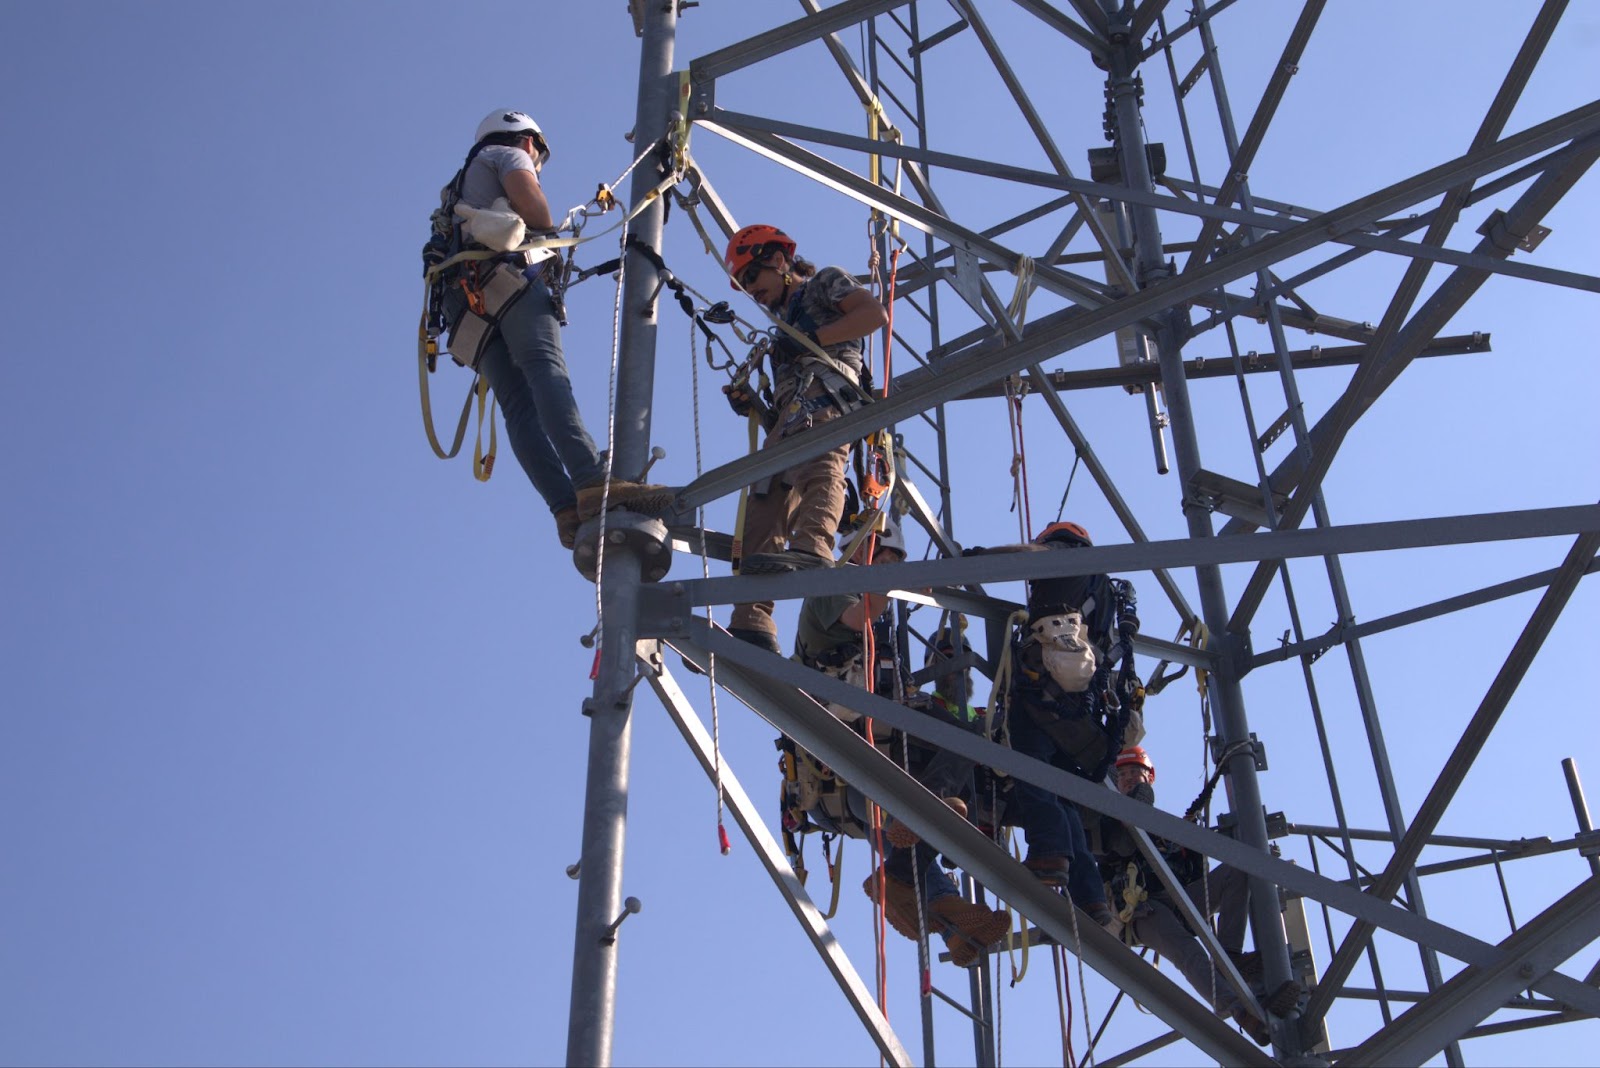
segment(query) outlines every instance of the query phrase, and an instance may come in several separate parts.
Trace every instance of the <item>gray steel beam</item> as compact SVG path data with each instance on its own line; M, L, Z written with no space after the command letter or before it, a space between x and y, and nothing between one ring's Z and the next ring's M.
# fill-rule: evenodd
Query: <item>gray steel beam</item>
M1220 0L1202 15L1197 13L1185 22L1165 33L1158 39L1152 42L1140 55L1141 61L1168 47L1177 40L1197 28L1203 23L1213 18L1232 5L1237 0Z
M1286 458L1269 480L1273 491L1294 491L1281 516L1279 526L1296 526L1311 507L1313 497L1344 439L1359 418L1408 365L1414 354L1454 316L1486 280L1486 273L1470 268L1459 268L1447 278L1396 336L1392 346L1378 347L1357 372L1351 384L1310 431L1310 460L1301 451ZM1600 138L1592 136L1556 157L1558 161L1520 197L1505 216L1505 225L1512 234L1524 234L1557 203L1600 156ZM1240 596L1228 629L1238 632L1244 630L1259 607L1271 578L1270 571L1259 566ZM1510 251L1486 237L1478 251L1496 249L1508 256ZM1223 533L1236 533L1248 527L1236 522L1225 525Z
M1229 159L1228 172L1217 197L1218 204L1225 207L1233 201L1246 177L1291 79L1298 70L1298 64L1327 0L1307 0L1276 65L1243 137ZM1184 273L1192 271L1208 260L1213 242L1221 226L1220 222L1209 218L1202 226ZM1202 0L1196 7L1197 16L1203 18L1204 5ZM1213 61L1215 52L1207 52Z
M700 618L693 618L685 636L674 639L674 646L704 668L708 651L717 653L719 677L727 670L736 695L749 700L752 680L766 687L751 704L766 718L809 750L815 742L828 750L811 750L869 797L884 806L942 852L946 852L1003 897L1038 884L1026 879L1016 888L1011 869L984 859L982 870L968 865L970 848L983 844L1002 857L1002 851L826 712L799 691L850 709L1006 774L1040 786L1085 809L1106 815L1379 927L1468 963L1491 967L1502 959L1494 946L1223 835L1032 758L780 656L765 652L731 637ZM1588 1014L1600 1016L1600 990L1557 972L1529 984L1540 993ZM1058 938L1071 927L1047 924L1024 907L1030 918Z
M1346 391L1314 429L1315 450L1309 461L1293 455L1272 476L1272 487L1277 490L1289 490L1287 482L1319 484L1350 427L1407 365L1416 344L1435 334L1486 279L1469 268L1458 268L1404 327L1400 325L1415 300L1427 275L1427 264L1414 262L1405 275L1381 321L1372 361L1361 368ZM1566 0L1547 0L1540 10L1468 151L1484 149L1498 138L1566 6ZM1595 160L1595 149L1575 145L1551 159L1549 168L1518 200L1502 221L1503 233L1525 235L1562 197ZM1441 245L1471 193L1472 178L1445 190L1445 199L1434 214L1423 243ZM1230 627L1241 627L1254 615L1270 577L1259 569L1245 589ZM1284 525L1296 526L1309 505L1309 494L1295 494L1285 512ZM1474 251L1505 259L1514 250L1515 244L1488 238ZM1230 524L1223 533L1236 533L1239 528Z
M1385 901L1394 895L1444 814L1583 574L1600 546L1600 534L1588 533L1577 538L1560 569L1557 579L1550 584L1419 809L1371 894ZM1339 985L1343 983L1374 930L1370 925L1358 920L1336 952L1307 1007L1306 1018L1316 1020L1325 1014Z
M642 565L637 551L627 544L603 546L599 658L592 696L585 706L590 723L566 1056L568 1064L605 1067L612 1063L619 947L612 928L621 908L631 737L631 696L635 678L634 655ZM657 322L652 310L659 287L653 270L636 249L626 253L610 470L623 478L634 478L644 469L649 448ZM643 15L635 125L637 144L648 144L665 135L677 97L677 79L672 75L677 7L653 4ZM631 229L640 244L659 253L665 203L659 196L632 221ZM647 168L636 169L629 202L642 201L660 179Z
M1050 26L1087 50L1093 55L1101 57L1105 54L1107 46L1103 39L1065 15L1045 0L1014 0L1016 5L1033 14Z
M679 507L695 507L841 445L1057 353L1084 343L1217 288L1453 186L1600 127L1600 102L1589 104L1506 139L1491 148L1449 161L1235 252L1092 311L1069 308L1031 322L1021 341L1003 346L996 344L941 361L936 369L918 369L899 377L887 398L750 457L725 464L702 475L679 495Z
M1227 803L1241 844L1263 852L1271 848L1254 758L1234 745L1252 738L1233 652L1224 644L1225 658L1208 689L1219 744L1235 755L1220 762L1228 780ZM1215 540L1210 513L1195 504L1188 489L1203 468L1198 435L1181 356L1188 320L1187 310L1172 307L1159 317L1152 338L1160 367L1179 485L1180 504L1190 538L1202 541ZM1153 191L1142 110L1142 82L1136 77L1138 41L1123 39L1110 56L1107 81L1108 113L1124 184L1142 193ZM1281 918L1279 888L1263 878L1250 877L1248 907L1255 946L1263 966L1263 979L1273 990L1291 978L1290 955ZM1141 285L1158 286L1175 274L1164 255L1158 213L1154 207L1136 204L1127 207L1126 218L1133 244L1136 275ZM1219 565L1203 565L1194 570L1203 623L1226 641L1227 603ZM1291 1057L1303 1052L1299 1032L1269 1017L1275 1051Z
M1055 174L984 159L939 152L786 121L717 109L714 120L704 120L724 131L769 135L781 139L794 139L1029 184L1048 189L1063 189L1080 207L1089 197L1143 205L1204 220L1206 225L1219 227L1225 222L1275 231L1288 230L1305 219L1243 207L1213 204L1077 178L1064 166ZM1405 241L1391 235L1347 231L1331 237L1333 242L1418 260L1474 267L1488 272L1588 291L1600 291L1600 279L1578 272L1511 262L1491 255L1440 248L1424 242ZM1130 280L1116 267L1120 261L1101 252L1101 262L1110 262L1126 289ZM1172 249L1190 248L1192 264L1199 242L1185 242ZM1093 212L1085 217L1092 229L1100 225ZM1005 227L993 227L979 233L988 238ZM1044 257L1038 262L1051 262L1054 257Z
M1052 138L1048 129L974 4L969 0L947 0L955 9L965 17L1030 128L1054 170L1065 179L1074 178L1072 170ZM1107 231L1093 205L1083 193L1074 193L1073 198L1080 216L1088 226L1103 254L1110 276L1128 290L1137 289L1137 284L1118 254L1116 241Z
M902 6L911 0L842 0L816 14L806 16L693 60L689 68L692 79L697 83L708 82L856 24L883 12Z
M890 1064L910 1066L913 1062L876 1003L872 992L861 979L823 917L732 770L723 761L720 768L721 786L730 812L803 930L882 1055ZM651 686L708 777L718 774L712 740L673 677L665 670L655 641L639 642L638 658Z
M1499 944L1502 959L1492 967L1469 966L1339 1061L1342 1066L1421 1064L1504 1005L1506 1000L1537 978L1548 974L1600 935L1600 877L1591 877Z
M770 131L778 128L795 135L817 135L817 141L848 139L797 125L728 112L718 108L713 117L697 119L699 125L813 179L907 225L950 242L955 247L990 261L1008 272L1015 272L1021 261L1021 254L947 218L943 213L888 190L823 157L810 152ZM1106 301L1094 287L1045 264L1035 264L1034 277L1039 285L1073 302L1096 308ZM861 139L879 154L896 156L929 155L921 150Z
M1450 613L1548 586L1560 571L1553 568L1536 573L1376 619L1364 624L1339 624L1318 637L1287 645L1268 653L1258 654L1250 661L1252 669L1295 657L1306 656L1316 657L1326 650L1352 638L1362 638ZM1600 570L1600 558L1591 561L1585 570L1585 576Z
M1045 381L1057 393L1111 387L1136 387L1159 381L1159 370L1148 364L1131 364L1122 366L1073 371L1059 370L1047 371L1042 378L1033 374L1031 368L1021 379L1023 392L1044 392ZM1367 345L1344 345L1291 350L1288 354L1297 371L1356 365L1370 350ZM1484 353L1491 351L1489 334L1443 336L1428 345L1418 358ZM1194 357L1184 361L1185 375L1190 381L1234 376L1237 372L1226 357ZM1248 353L1241 361L1240 370L1249 375L1279 371L1279 362L1275 353ZM962 400L996 398L1006 395L1002 384L991 384L963 395Z
M1425 844L1429 846L1504 851L1512 852L1534 845L1551 843L1547 837L1515 840L1453 835L1429 835ZM1288 833L1322 837L1346 837L1361 841L1383 842L1392 844L1398 840L1397 836L1387 831L1338 827L1297 823L1289 823Z
M699 606L833 594L923 589L1103 573L1107 574L1292 558L1567 535L1600 530L1600 504L1525 511L1350 525L1317 530L1278 531L1230 538L1161 540L1132 545L1100 545L1063 552L1018 552L860 567L844 566L774 576L734 576L666 582L645 587L640 597L655 628ZM644 636L670 636L659 628Z
M793 686L793 680L776 678L759 665L762 660L780 660L698 623L692 642L682 649L703 666L708 652L717 654L719 676L727 675L727 687L786 735L917 831L922 837L1064 945L1079 948L1084 961L1192 1041L1203 1051L1225 1063L1269 1066L1275 1063L1217 1018L1214 1014L1081 913L1065 898L1043 884L978 829L954 813L886 757ZM792 661L782 661L803 673L816 675ZM749 666L750 653L759 659L756 667Z

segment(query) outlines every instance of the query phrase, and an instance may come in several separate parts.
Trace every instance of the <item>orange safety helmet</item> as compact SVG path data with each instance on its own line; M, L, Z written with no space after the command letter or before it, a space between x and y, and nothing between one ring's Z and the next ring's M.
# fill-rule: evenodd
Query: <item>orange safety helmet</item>
M742 271L753 262L764 262L774 250L782 250L787 258L792 259L797 246L794 240L777 227L766 224L753 224L740 229L728 243L725 254L725 264L730 277L731 288L743 292L738 280Z
M1144 748L1136 745L1122 750L1115 762L1115 767L1119 768L1130 765L1143 767L1149 772L1152 784L1155 780L1156 773L1153 763Z
M1076 523L1064 521L1057 521L1049 525L1035 538L1035 542L1041 544L1052 542L1059 542L1074 546L1092 546L1090 535L1084 527Z

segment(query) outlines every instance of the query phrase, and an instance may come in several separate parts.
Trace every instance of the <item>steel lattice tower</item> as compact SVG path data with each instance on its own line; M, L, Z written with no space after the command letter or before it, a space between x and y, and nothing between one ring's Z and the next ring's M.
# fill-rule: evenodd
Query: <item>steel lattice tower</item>
M1299 207L1250 173L1291 105L1290 90L1326 3L1306 0L1282 40L1260 40L1253 3L1149 0L845 0L828 7L802 0L799 18L676 67L674 6L632 3L643 45L636 144L665 133L679 119L834 190L874 217L883 260L903 248L895 289L897 373L885 399L783 444L710 470L684 489L670 523L618 521L607 550L602 657L594 693L569 1061L609 1063L632 693L647 680L708 769L711 743L658 652L659 640L703 664L714 653L724 687L888 809L1167 1025L1115 1064L1182 1037L1224 1063L1270 1063L1196 1000L1097 928L1076 930L1071 908L805 696L842 703L1250 874L1252 932L1269 988L1297 976L1313 987L1301 1010L1273 1020L1274 1052L1281 1062L1462 1063L1463 1039L1600 1015L1600 988L1558 970L1600 933L1600 877L1574 766L1566 767L1581 833L1529 814L1543 838L1504 840L1439 834L1445 816L1600 548L1592 457L1574 457L1577 499L1488 512L1477 501L1392 521L1340 522L1328 497L1355 430L1410 366L1491 350L1486 332L1449 329L1486 284L1600 291L1596 277L1537 264L1545 221L1600 157L1600 102L1510 122L1567 5L1547 0L1526 25L1494 27L1523 41L1462 151L1331 206ZM705 622L704 606L869 590L932 590L902 597L902 628L924 638L913 604L987 621L991 668L1012 605L985 585L1101 571L1138 579L1146 606L1140 670L1206 672L1211 751L1225 762L1224 834L1190 824L739 643ZM907 458L898 504L930 540L931 559L877 569L652 583L661 547L726 552L726 538L690 527L695 508L882 426L896 426ZM959 427L1004 425L1006 405L1035 414L1033 448L1069 457L1104 537L1074 553L961 557L965 500L993 502L951 455ZM1475 707L1436 711L1449 756L1425 785L1397 775L1390 741L1396 717L1371 650L1390 634L1486 604L1517 614L1514 637L1473 650L1497 666ZM1430 919L1424 877L1580 849L1592 867L1510 935ZM646 465L656 328L645 310L660 292L654 272L634 253L626 271L615 463L625 473ZM747 798L734 788L729 806L889 1062L910 1061ZM863 132L765 114L739 75L778 67L843 81L869 115ZM1447 593L1371 608L1356 604L1355 561L1408 551ZM1021 15L1100 90L1085 102L1012 66L1001 23ZM942 124L935 111L951 97L932 64L960 49L956 67L996 87L995 127L1026 132L1026 145L995 146L971 115ZM1564 538L1542 569L1487 586L1451 570L1447 547L1517 543ZM1242 49L1277 52L1240 131L1218 45L1232 33ZM1323 1020L1339 1002L1371 1005L1370 1025L1328 1049ZM1321 782L1257 780L1270 748L1316 769ZM1376 320L1340 317L1342 284L1378 292ZM729 233L736 223L707 174L690 197ZM1430 440L1447 441L1470 413L1415 412ZM1417 992L1386 987L1382 964L1406 956L1422 977ZM639 241L661 247L660 202L636 220ZM1275 715L1284 682L1300 690L1305 716ZM989 984L984 971L971 980L971 1011L987 1020ZM1339 731L1360 732L1361 761L1336 753ZM1537 433L1506 440L1538 463ZM1350 808L1374 812L1378 828L1358 827ZM994 1063L978 1025L977 1063ZM657 180L637 173L634 200ZM1441 648L1435 671L1461 651ZM1326 931L1307 935L1308 910Z

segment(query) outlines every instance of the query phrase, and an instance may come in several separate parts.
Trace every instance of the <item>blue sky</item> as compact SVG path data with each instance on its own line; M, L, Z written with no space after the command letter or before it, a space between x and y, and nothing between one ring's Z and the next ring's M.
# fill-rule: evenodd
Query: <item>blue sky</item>
M428 453L418 422L412 355L425 220L486 110L508 104L536 114L554 150L545 185L559 209L579 203L629 162L637 47L620 3L206 6L189 3L8 5L0 19L15 54L0 72L12 318L4 461L3 645L0 1061L19 1064L549 1064L563 1058L581 808L593 593L556 546L551 522L508 454L487 488ZM623 932L617 1063L867 1063L874 1053L743 841L718 856L713 792L653 699L639 691L625 889L644 903ZM1498 277L1449 327L1493 334L1493 353L1419 361L1353 433L1325 485L1336 524L1595 502L1593 295ZM1531 2L1389 5L1348 0L1330 6L1250 178L1257 195L1328 209L1464 151L1536 8ZM1600 777L1587 672L1600 611L1592 584L1579 590L1440 830L1454 834L1567 837L1574 829L1559 758ZM1537 600L1526 594L1365 644L1406 810L1419 803ZM741 222L777 221L819 262L865 268L866 212L702 131L692 151ZM1567 539L1347 558L1358 618L1366 619L1559 564ZM1044 162L966 34L929 53L934 146L1035 167ZM1268 745L1267 805L1305 823L1332 823L1299 668L1280 664L1245 680L1251 723ZM1100 77L1066 44L1009 4L984 7L1075 164L1100 143ZM1175 476L1156 477L1140 401L1113 390L1068 399L1154 538L1182 536ZM998 401L953 409L957 536L971 544L1010 540L1009 443ZM861 133L865 121L819 45L719 85L721 105ZM1513 133L1592 99L1600 13L1574 4L1507 129ZM1219 46L1241 129L1293 20L1292 5L1241 3L1218 20ZM685 483L695 463L685 319L663 305L655 437L670 453L655 474ZM1344 658L1331 652L1314 669L1354 823L1381 820ZM601 277L573 292L566 351L591 429L603 429L613 287ZM1197 698L1185 682L1151 704L1163 805L1180 809L1199 785ZM1008 1062L1040 1064L1060 1055L1048 963L1036 957L1028 979L1003 994ZM708 0L682 19L678 63L799 14L797 4ZM727 760L769 815L776 790L772 729L729 699L720 706ZM1305 292L1328 315L1376 322L1404 265L1375 256ZM1591 273L1600 231L1593 174L1545 222L1555 230L1532 262ZM1253 479L1235 383L1196 385L1207 467ZM1433 914L1494 942L1507 933L1491 873L1426 883ZM1593 1023L1466 1046L1472 1061L1589 1062ZM1053 513L1072 460L1041 405L1027 410L1034 518ZM1507 867L1520 923L1586 874L1568 854ZM853 842L837 927L859 968L871 971L865 849ZM990 226L1027 205L963 175L938 175L938 186L975 226ZM709 466L741 453L744 435L702 368L702 443ZM677 212L664 251L677 274L717 300L728 292ZM891 1019L913 1047L918 1030L910 943L891 946ZM1180 158L1164 68L1149 64L1150 134ZM1293 569L1309 632L1333 620L1318 562ZM1081 472L1067 510L1111 542L1125 539ZM1138 576L1148 632L1170 637L1178 622L1148 576ZM939 1060L970 1064L966 1029L941 1008ZM1314 418L1348 378L1332 369L1300 376ZM1377 1016L1361 1005L1334 1013L1335 1044L1360 1040ZM1122 1009L1101 1052L1148 1038L1152 1021ZM1414 952L1385 945L1390 985L1418 988ZM1290 625L1275 593L1255 630L1258 652ZM1249 384L1258 419L1276 419L1284 400L1264 375ZM435 377L441 411L453 411L466 379L449 367ZM1102 341L1051 364L1101 367L1113 358ZM1207 94L1195 93L1190 118L1217 144ZM1465 218L1451 247L1470 248L1484 205ZM1103 1013L1113 992L1091 979L1090 1009ZM948 23L947 9L921 4L926 27ZM1224 355L1217 331L1188 354Z

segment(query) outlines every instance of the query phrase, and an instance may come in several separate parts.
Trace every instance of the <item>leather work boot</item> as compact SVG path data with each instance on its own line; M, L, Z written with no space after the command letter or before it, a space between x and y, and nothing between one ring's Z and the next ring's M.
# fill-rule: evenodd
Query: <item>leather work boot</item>
M911 848L918 844L920 837L906 825L896 818L886 829L885 834L891 844L898 848ZM967 818L968 810L964 801L956 797L946 797L941 800L963 819Z
M863 892L875 902L879 899L879 878L884 882L883 897L886 920L894 930L910 940L917 941L918 935L916 890L912 885L889 876L881 868L867 876L862 885Z
M576 535L581 523L576 505L559 510L554 514L559 542L563 548L570 549L574 548Z
M1023 861L1024 866L1044 884L1059 887L1067 885L1070 868L1069 858L1064 855L1045 855L1036 857L1029 857Z
M663 485L632 482L613 478L608 495L603 482L577 489L577 512L580 520L588 520L599 514L604 499L609 509L621 508L647 515L655 515L669 507L675 494L671 488Z
M750 575L763 574L776 574L815 569L832 566L830 561L813 553L803 550L789 550L780 552L754 554L742 560L739 568L740 574Z
M1284 1016L1297 1007L1300 999L1305 993L1305 989L1297 980L1291 979L1281 984L1264 1003L1264 1007L1273 1015Z
M977 961L981 953L998 945L1005 936L1010 926L1008 914L1003 910L995 910L953 895L936 899L928 907L928 922L931 929L940 929L944 935L952 963L961 968L969 967Z
M735 638L779 656L783 655L775 634L765 631L748 628L729 628L728 633Z
M1235 1006L1231 1013L1231 1018L1257 1045L1265 1047L1271 1043L1271 1032L1267 1024L1240 1004Z

